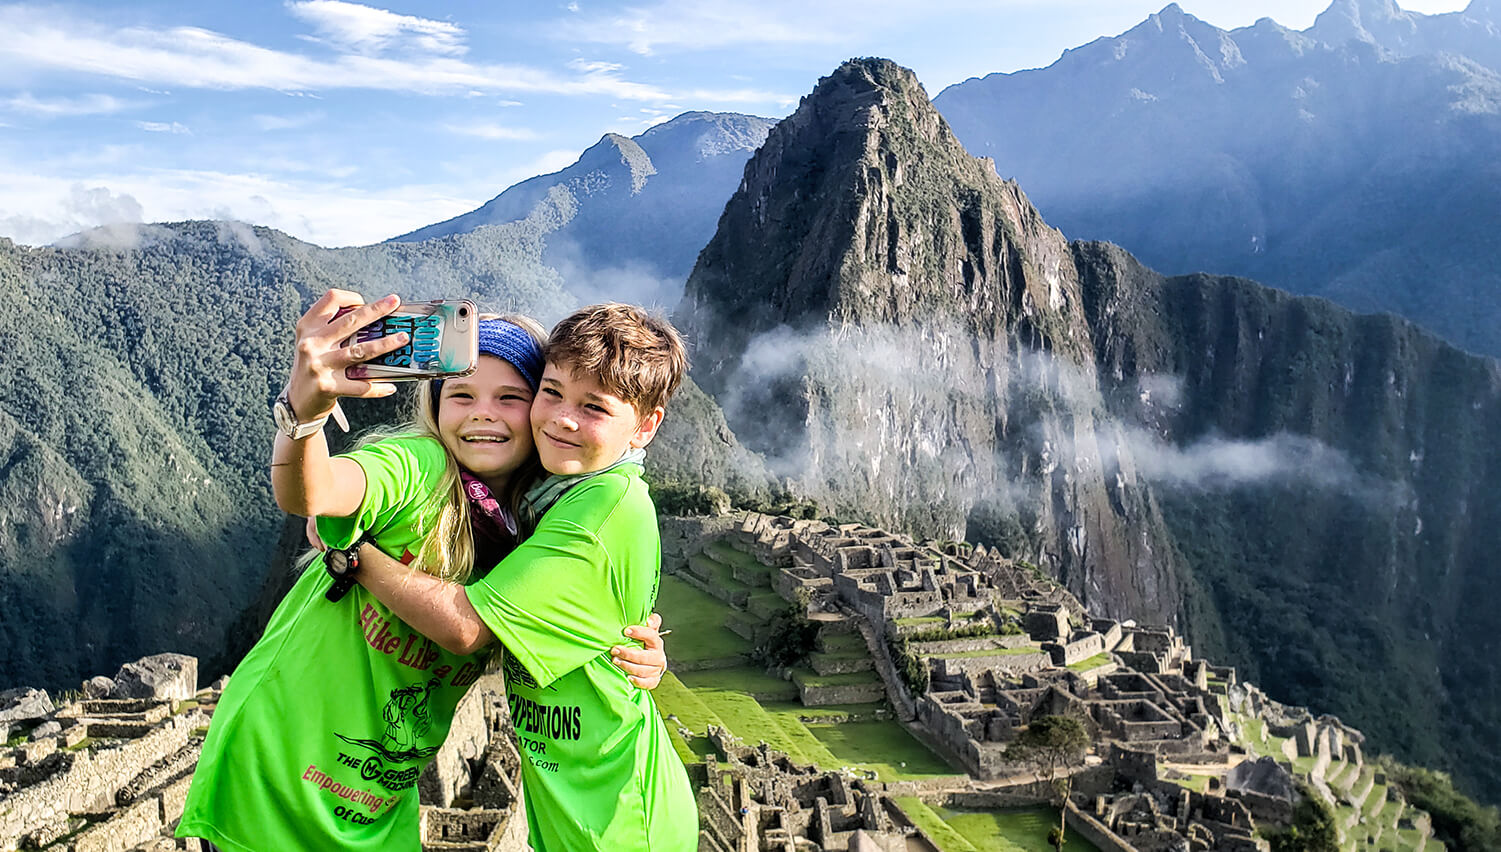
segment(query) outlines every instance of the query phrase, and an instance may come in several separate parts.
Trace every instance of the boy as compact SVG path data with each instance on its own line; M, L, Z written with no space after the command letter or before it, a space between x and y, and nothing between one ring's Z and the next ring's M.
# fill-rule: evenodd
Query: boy
M545 366L529 418L538 454L549 475L526 496L537 529L481 581L463 588L414 573L370 547L362 548L356 579L416 629L455 653L470 653L498 639L506 649L504 672L512 718L525 760L522 767L530 845L538 852L585 850L688 852L697 848L697 818L692 790L648 692L635 688L611 662L610 651L628 626L645 622L657 595L660 555L655 510L641 477L641 460L663 419L665 405L686 372L686 352L673 326L635 307L610 303L581 309L555 326L544 352Z

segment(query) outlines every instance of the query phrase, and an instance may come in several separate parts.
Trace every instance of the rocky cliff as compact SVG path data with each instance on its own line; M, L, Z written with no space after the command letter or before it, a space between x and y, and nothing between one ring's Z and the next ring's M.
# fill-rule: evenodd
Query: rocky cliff
M731 428L752 448L832 513L942 536L961 537L974 510L1014 534L1010 545L1022 556L1046 560L1082 597L1106 611L1175 621L1179 596L1159 511L1122 460L1125 473L1107 481L1099 465L1101 437L1112 433L1097 386L1079 276L1064 236L1046 225L1018 187L965 153L910 72L882 59L847 63L828 77L766 138L691 275L677 317L694 346L694 377L724 406Z

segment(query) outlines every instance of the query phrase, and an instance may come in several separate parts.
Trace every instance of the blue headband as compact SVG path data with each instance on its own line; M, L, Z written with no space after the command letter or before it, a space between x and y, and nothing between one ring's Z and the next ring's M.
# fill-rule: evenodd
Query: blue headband
M529 333L513 323L500 319L483 319L478 324L478 352L498 357L512 365L523 377L533 392L537 390L544 367L544 360L541 347ZM441 379L433 382L433 400L437 400L443 384Z
M479 321L479 353L493 355L506 361L516 368L527 382L532 390L536 392L544 367L544 360L541 347L528 332L513 323L499 319Z

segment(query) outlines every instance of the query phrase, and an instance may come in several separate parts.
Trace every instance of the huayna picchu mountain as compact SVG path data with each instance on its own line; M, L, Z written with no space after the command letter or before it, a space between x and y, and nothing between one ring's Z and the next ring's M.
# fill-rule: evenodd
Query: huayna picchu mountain
M1493 700L1501 617L1479 604L1498 575L1501 369L1393 316L1357 316L1320 299L1290 296L1242 279L1159 276L1113 245L1069 242L1045 223L1019 188L964 152L911 73L885 60L856 60L823 79L757 152L689 280L677 316L694 345L694 377L723 405L730 427L775 470L834 513L941 537L963 533L1045 566L1098 613L1178 623L1202 652L1235 665L1278 698L1337 714L1371 734L1375 747L1451 771L1488 799L1501 798L1501 709Z

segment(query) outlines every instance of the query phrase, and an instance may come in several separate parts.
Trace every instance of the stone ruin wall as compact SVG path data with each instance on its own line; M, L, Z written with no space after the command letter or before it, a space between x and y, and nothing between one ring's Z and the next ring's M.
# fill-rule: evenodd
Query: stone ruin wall
M163 852L197 847L170 837L182 811L212 711L227 678L201 691L197 687L197 661L184 655L165 654L128 664L113 678L94 678L84 684L85 698L57 707L43 691L23 688L0 693L0 725L28 739L0 752L0 850L46 847L57 852ZM525 852L526 832L519 787L519 758L506 731L509 724L499 675L485 675L460 703L451 734L417 783L422 802L420 828L426 852Z

